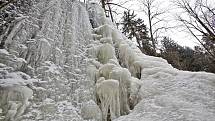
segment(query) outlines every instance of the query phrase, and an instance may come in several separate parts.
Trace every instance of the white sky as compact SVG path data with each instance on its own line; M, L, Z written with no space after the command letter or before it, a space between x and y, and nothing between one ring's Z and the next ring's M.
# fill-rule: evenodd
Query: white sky
M171 38L179 44L183 46L188 46L192 48L196 45L200 45L199 44L195 38L193 38L190 34L185 31L182 31L182 29L178 29L174 28L172 29L165 31L167 32L162 32L162 35L160 36L167 36ZM165 16L164 18L168 20L168 23L162 23L168 26L176 26L177 22L176 23L174 15L179 12L179 11L175 9L171 2L170 1L172 0L157 0L160 4L160 8L158 9L163 9L167 10L168 9L169 11ZM148 25L148 21L145 15L141 10L141 4L135 0L130 0L129 2L123 5L130 9L134 10L134 11L137 15L139 17L144 20L146 25ZM127 0L113 0L113 2L124 3L122 2ZM118 9L122 11L124 10L122 9Z
M164 32L163 31L161 36L167 36L171 38L179 44L183 46L187 46L192 48L196 45L200 45L196 39L185 30L182 30L182 28L172 28L174 29L170 29ZM181 13L179 9L176 9L176 8L172 3L173 0L157 0L155 1L159 2L159 9L163 9L168 10L170 11L164 16L166 17L162 16L169 22L165 23L161 23L164 24L167 26L174 26L178 25L178 23L175 19L175 15ZM141 10L141 4L137 1L139 0L112 0L112 2L122 4L124 5L121 5L132 10L138 15L136 16L144 20L146 25L148 25L147 17L145 15ZM115 16L114 20L115 19L118 20L122 17L124 9L118 7L114 7L113 10L118 9L116 10L119 15ZM215 6L215 1L213 0L207 0L214 3ZM126 3L125 2L125 1L129 1ZM124 2L125 4L123 4ZM161 26L163 26L162 24Z

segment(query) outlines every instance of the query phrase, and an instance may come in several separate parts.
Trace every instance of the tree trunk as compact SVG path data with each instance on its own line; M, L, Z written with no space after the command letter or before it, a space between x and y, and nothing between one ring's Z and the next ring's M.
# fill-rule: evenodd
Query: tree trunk
M106 15L105 2L105 0L101 0L102 6L103 10L104 8L105 15Z
M150 39L152 43L153 49L153 53L155 56L156 52L156 48L155 41L153 35L152 26L151 13L150 8L148 8L148 15L149 25Z
M111 8L109 4L108 5L109 11L112 22L114 23L114 20Z

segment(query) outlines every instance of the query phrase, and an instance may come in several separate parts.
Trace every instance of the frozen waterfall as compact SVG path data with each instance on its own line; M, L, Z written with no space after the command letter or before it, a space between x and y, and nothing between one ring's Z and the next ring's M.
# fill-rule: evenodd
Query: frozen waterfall
M6 43L6 49L1 49L0 52L0 74L1 78L0 83L0 120L7 121L30 121L41 120L45 121L52 120L60 121L67 120L84 120L80 115L80 111L84 104L88 104L93 98L93 82L90 82L87 78L87 73L86 69L88 56L86 47L92 42L91 27L87 11L84 4L77 1L65 0L38 0L31 9L29 14L21 19L17 18L17 24L13 29L7 38Z
M86 5L75 0L38 0L31 10L29 16L25 16L17 19L17 23L7 38L6 43L6 49L0 49L0 121L72 121L111 121L158 121L162 120L169 121L213 121L215 118L215 75L210 73L202 72L191 72L178 70L174 68L164 59L145 55L138 49L134 43L125 37L105 15L102 9L97 2L88 2Z

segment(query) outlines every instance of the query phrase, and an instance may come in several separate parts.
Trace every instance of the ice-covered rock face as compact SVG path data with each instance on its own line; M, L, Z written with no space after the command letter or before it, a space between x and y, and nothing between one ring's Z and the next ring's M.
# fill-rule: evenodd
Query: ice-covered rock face
M45 120L43 121L52 120L76 120L78 121L83 120L80 115L82 104L83 103L93 99L93 81L87 79L87 59L89 55L86 50L92 39L91 30L92 29L86 9L84 4L79 2L76 0L37 0L31 9L29 14L18 21L9 35L6 40L6 49L0 49L0 62L2 66L0 69L0 95L1 99L0 109L1 111L0 118L6 121L17 120L25 121ZM37 81L31 81L33 77ZM12 76L20 74L22 76ZM33 99L29 98L33 95ZM28 111L24 112L28 107ZM19 73L23 72L22 75Z
M30 85L37 80L33 79L30 79L32 78L28 75L24 73L19 71L26 62L24 59L16 57L15 55L9 53L7 50L1 49L0 52L1 57L0 62L0 104L1 114L0 112L1 119L3 119L6 121L12 121L18 119L23 114L25 110L29 105L29 99L32 99L33 95L33 90L32 90Z
M76 0L37 0L30 11L29 15L19 20L7 38L6 43L6 49L0 49L0 120L9 121L13 120L18 121L33 121L37 120L46 121L63 121L74 120L79 121L86 120L107 121L105 120L128 121L138 121L167 120L171 121L186 120L214 121L215 117L215 96L215 75L203 72L186 72L175 69L163 59L142 54L140 50L118 30L110 20L106 18L102 8L93 0L86 5L86 6Z
M99 106L102 112L102 120L105 121L109 119L114 119L120 116L121 115L125 115L129 113L130 111L129 106L130 84L131 78L131 74L128 69L124 68L119 64L119 60L117 58L118 52L116 55L116 49L114 44L118 41L114 39L118 37L115 32L113 27L114 27L105 16L103 12L100 14L98 10L103 10L96 3L92 3L88 5L89 15L90 13L90 19L94 22L91 22L94 28L94 39L95 43L100 43L98 44L94 44L94 47L89 48L89 51L93 51L96 53L93 57L94 61L100 63L99 67L95 68L94 64L89 65L92 69L93 71L97 71L98 73L97 75L95 72L93 77L97 77L96 82L96 93L97 103ZM114 36L115 38L112 37ZM117 111L116 109L117 106Z

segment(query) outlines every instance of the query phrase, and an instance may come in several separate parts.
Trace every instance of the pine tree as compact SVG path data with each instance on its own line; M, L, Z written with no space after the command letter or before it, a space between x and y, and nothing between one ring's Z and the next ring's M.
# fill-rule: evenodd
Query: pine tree
M173 67L180 69L182 69L182 67L180 61L180 55L179 50L183 48L170 38L168 37L164 37L162 41L161 40L162 47L163 47L161 52L161 56L167 60Z
M148 37L148 33L146 25L145 25L143 20L139 18L136 19L136 14L133 14L135 13L130 11L126 11L125 10L124 15L122 19L122 26L123 24L122 30L125 35L130 39L133 40L135 39L138 45L137 46L142 52L149 55L153 55L152 46L152 45L149 40L151 39Z

